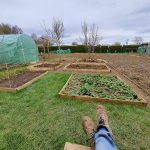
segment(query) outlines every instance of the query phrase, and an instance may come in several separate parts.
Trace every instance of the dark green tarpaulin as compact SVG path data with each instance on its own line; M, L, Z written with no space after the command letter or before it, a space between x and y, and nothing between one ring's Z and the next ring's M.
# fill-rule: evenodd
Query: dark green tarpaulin
M25 64L34 62L38 62L39 61L38 54L38 50L36 45L34 41L30 36L23 34L14 34L12 35L0 35L0 64Z

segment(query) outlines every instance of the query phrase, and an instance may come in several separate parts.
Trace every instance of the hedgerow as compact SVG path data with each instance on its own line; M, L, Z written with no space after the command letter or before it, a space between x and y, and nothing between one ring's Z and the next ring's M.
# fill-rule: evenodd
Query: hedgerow
M107 46L103 45L101 46L95 46L95 53L128 53L132 52L136 53L138 48L138 45L127 45L119 46L121 45L117 46ZM61 46L61 49L64 50L70 49L71 51L71 53L87 53L88 50L87 49L84 45L70 46L66 45L68 46L64 45L66 46ZM56 46L52 46L48 48L47 47L45 48L46 50L47 53L49 48L49 52L56 50L58 50L58 47ZM43 48L41 47L39 47L39 52L43 52Z

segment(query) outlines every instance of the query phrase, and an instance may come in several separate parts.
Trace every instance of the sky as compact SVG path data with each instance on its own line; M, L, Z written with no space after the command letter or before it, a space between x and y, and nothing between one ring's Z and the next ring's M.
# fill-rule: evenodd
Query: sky
M66 44L70 44L74 42L80 43L81 31L81 24L84 20L89 24L96 23L99 27L99 35L103 37L103 38L100 44L112 44L116 42L121 42L119 43L125 44L128 38L129 39L129 43L133 43L134 36L141 36L144 40L144 42L150 42L150 0L0 0L0 23L8 23L13 25L17 25L23 29L24 33L29 34L35 33L39 36L44 34L43 23L45 23L46 27L50 27L52 23L52 18L60 18L64 21L65 33L63 43Z

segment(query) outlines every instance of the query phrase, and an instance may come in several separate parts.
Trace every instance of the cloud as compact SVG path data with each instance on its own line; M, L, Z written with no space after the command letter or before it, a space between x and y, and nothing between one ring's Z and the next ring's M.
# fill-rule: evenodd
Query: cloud
M68 44L78 40L80 36L81 32L81 24L85 19L89 23L95 23L99 26L100 32L104 38L102 42L105 43L113 43L118 41L123 43L127 38L131 39L135 36L140 35L146 40L150 40L150 34L149 29L150 19L149 21L150 13L150 4L149 0L128 0L124 1L116 0L107 0L103 1L99 0L77 0L73 1L69 0L25 0L2 0L0 7L0 18L1 22L9 23L12 24L16 24L22 28L23 28L24 32L28 34L35 33L38 35L43 34L43 30L42 25L44 19L47 28L51 26L53 16L54 17L59 17L63 19L65 27L65 32L64 43Z
M141 29L141 30L136 33L138 33L142 34L143 33L150 33L150 28L145 28L147 29Z
M136 15L142 14L140 15L146 15L150 14L150 3L147 4L147 5L142 8L138 9L137 10L132 13Z

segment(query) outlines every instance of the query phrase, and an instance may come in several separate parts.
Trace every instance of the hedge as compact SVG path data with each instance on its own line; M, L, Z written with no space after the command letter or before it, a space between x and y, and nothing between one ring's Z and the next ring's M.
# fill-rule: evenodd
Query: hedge
M125 53L134 52L136 53L138 49L138 45L131 45L115 46L106 46L102 45L104 46L96 46L95 49L95 53ZM71 51L71 53L87 53L87 48L83 45L79 45L75 46L61 46L61 49L64 50L70 49ZM49 48L49 52L54 50L58 50L58 47L56 46L52 46L50 47ZM41 47L39 47L39 52L43 52L43 48ZM46 52L48 52L48 48L46 46L45 50L46 48Z

